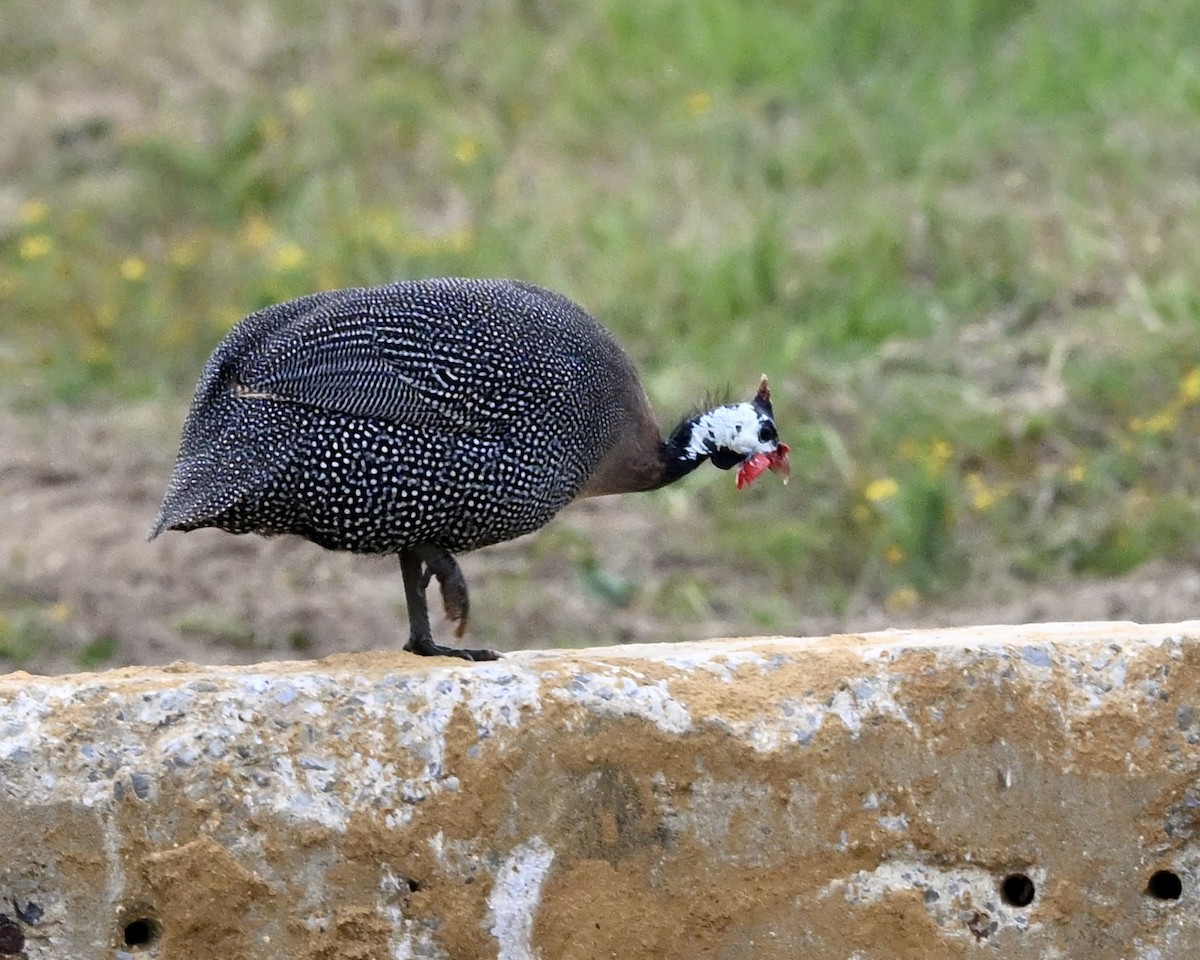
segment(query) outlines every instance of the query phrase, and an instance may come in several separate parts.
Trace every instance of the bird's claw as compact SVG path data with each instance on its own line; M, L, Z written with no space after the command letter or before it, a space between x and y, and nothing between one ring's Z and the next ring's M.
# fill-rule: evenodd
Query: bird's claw
M453 556L445 549L423 543L401 553L401 566L404 571L406 595L409 605L412 631L404 649L420 655L453 656L472 661L496 660L500 655L494 651L483 649L464 649L442 646L433 642L429 627L425 593L432 580L436 578L441 594L446 617L454 624L456 637L463 637L466 631L469 617L469 598L466 580Z
M487 649L477 649L455 648L437 644L429 638L410 638L403 650L422 656L448 656L477 662L501 660L501 654L495 651Z

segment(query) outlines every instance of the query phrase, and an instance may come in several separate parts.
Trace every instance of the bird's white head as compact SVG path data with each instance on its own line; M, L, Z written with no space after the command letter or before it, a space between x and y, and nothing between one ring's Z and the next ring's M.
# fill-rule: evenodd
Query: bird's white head
M786 481L790 470L788 446L780 441L774 421L766 375L761 378L758 391L752 401L722 406L702 413L690 422L691 429L685 450L687 456L696 460L706 457L721 470L738 466L737 485L739 489L749 486L765 469L781 473Z

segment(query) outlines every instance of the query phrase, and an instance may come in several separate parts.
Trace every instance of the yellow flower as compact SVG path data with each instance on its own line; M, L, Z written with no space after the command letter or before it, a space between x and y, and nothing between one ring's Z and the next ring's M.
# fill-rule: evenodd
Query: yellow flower
M167 255L170 262L177 267L186 267L195 263L199 258L201 247L200 239L192 237L177 242L171 245Z
M916 589L910 586L895 589L885 600L885 608L890 612L898 612L911 610L917 606L920 597Z
M120 273L124 279L131 282L135 282L144 278L147 270L146 262L140 256L129 256L120 264Z
M110 347L104 342L95 342L87 346L84 352L85 361L91 366L100 366L108 364L112 359L112 352Z
M699 116L707 112L712 107L712 95L705 91L698 91L691 94L687 99L687 109L690 114L694 116Z
M995 494L987 484L982 475L974 471L966 476L967 487L970 494L972 507L978 511L984 511L994 505L996 498Z
M1086 475L1086 470L1083 464L1074 464L1067 469L1066 474L1067 479L1073 483L1077 483L1082 482Z
M898 565L904 561L905 557L904 551L898 544L891 544L885 549L883 554L884 558L889 564Z
M305 251L297 244L290 242L281 246L275 253L273 259L273 265L275 269L282 272L295 269L301 266L306 260Z
M23 205L20 211L20 219L23 225L28 226L35 226L44 222L47 218L49 211L48 207L44 202L37 200L30 200Z
M480 140L473 136L467 136L460 139L454 147L454 157L459 164L465 166L471 165L478 157L480 150Z
M1182 400L1189 403L1194 402L1200 398L1200 367L1194 367L1182 378L1179 389L1179 394Z
M864 490L864 495L867 500L873 503L877 503L889 499L898 493L899 487L894 479L886 477L874 480L867 484Z
M289 109L297 117L303 117L310 113L313 105L313 97L311 89L307 87L296 87L287 92L287 101Z
M941 473L953 457L953 447L949 442L943 439L937 439L931 444L930 453L930 463L932 468L935 473Z
M1177 421L1177 415L1174 410L1167 408L1145 419L1137 417L1131 419L1128 424L1134 432L1141 433L1152 436L1167 433L1175 428Z
M275 239L276 232L266 219L260 215L255 214L246 220L239 233L239 239L242 245L251 250L262 250Z
M65 602L59 602L50 607L48 611L49 618L54 622L58 623L62 623L68 620L72 614L72 609L71 605Z
M30 261L37 260L49 254L53 247L53 240L46 234L33 234L22 239L19 250L20 256L23 260Z

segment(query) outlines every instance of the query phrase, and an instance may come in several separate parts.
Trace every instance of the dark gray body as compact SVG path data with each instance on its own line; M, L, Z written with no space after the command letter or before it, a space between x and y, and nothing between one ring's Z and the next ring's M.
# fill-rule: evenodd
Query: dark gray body
M631 396L643 396L631 363L611 335L578 306L551 291L512 281L440 279L318 294L262 310L241 321L215 350L200 378L183 431L180 454L152 536L166 529L221 528L234 533L298 534L327 548L386 554L426 542L456 553L513 538L539 528L574 498L617 441Z

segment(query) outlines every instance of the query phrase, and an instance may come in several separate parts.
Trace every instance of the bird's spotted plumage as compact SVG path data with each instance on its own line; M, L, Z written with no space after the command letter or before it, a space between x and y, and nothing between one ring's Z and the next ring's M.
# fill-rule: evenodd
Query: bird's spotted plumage
M438 578L448 614L465 628L468 607L466 585L452 555L536 531L575 498L649 489L677 480L706 459L725 469L756 456L772 469L787 469L787 446L738 435L773 422L765 379L744 427L739 405L695 416L663 441L633 366L613 337L578 305L551 291L511 280L432 279L320 293L259 311L240 322L217 347L202 373L186 420L178 460L151 537L167 529L220 528L234 533L297 534L327 548L400 555L412 631L407 649L487 660L495 654L438 647L432 642L424 600L429 576Z
M206 365L187 420L178 463L154 531L215 526L237 533L295 533L331 548L384 554L424 541L458 553L537 530L570 501L615 442L622 412L621 390L634 374L628 360L608 332L566 298L523 284L499 281L433 280L320 294L261 311L236 326Z

